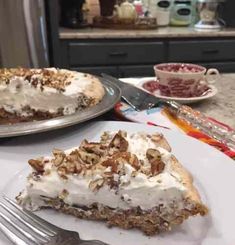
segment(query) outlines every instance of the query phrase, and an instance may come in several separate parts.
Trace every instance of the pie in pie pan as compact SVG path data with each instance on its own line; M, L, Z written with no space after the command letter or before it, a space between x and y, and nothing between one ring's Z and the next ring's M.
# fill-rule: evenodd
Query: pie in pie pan
M19 68L15 69L0 69L0 124L23 122L53 118L59 116L70 115L76 112L93 106L99 103L105 95L105 90L102 84L98 78L92 75L64 69L49 68L39 69L32 69Z
M85 138L79 146L65 151L54 148L52 156L28 160L32 170L27 179L26 187L16 198L19 204L31 210L37 210L43 208L50 208L85 219L98 220L106 222L108 226L116 226L126 229L136 228L148 235L170 230L174 227L182 223L191 216L200 215L205 216L208 212L208 208L202 202L199 194L193 183L193 177L181 164L171 152L171 148L162 133L147 133L141 132L129 133L120 130L111 132L107 131L102 134L99 142L88 142Z

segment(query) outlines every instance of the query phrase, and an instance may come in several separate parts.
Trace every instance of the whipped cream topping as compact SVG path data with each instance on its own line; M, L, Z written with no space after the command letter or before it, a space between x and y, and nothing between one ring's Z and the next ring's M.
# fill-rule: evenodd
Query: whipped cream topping
M159 147L144 133L135 133L125 136L129 144L128 151L136 155L141 160L146 167L149 163L146 157L146 150L150 148L160 151L165 167L161 173L154 176L150 176L140 172L134 175L132 173L136 171L128 162L124 163L124 174L114 174L114 179L119 181L118 189L113 189L108 185L104 185L97 191L93 192L89 186L92 181L102 179L102 170L98 169L90 175L69 174L65 180L60 177L56 169L50 161L52 158L46 158L50 162L45 166L45 170L50 173L43 175L35 179L32 175L28 180L26 190L21 194L20 199L23 204L32 208L36 209L41 206L45 206L42 197L55 198L60 197L65 190L67 194L63 197L64 202L70 205L83 206L89 206L96 203L113 208L120 209L130 209L135 207L139 207L144 210L148 210L162 204L167 206L169 202L176 201L178 204L183 203L183 199L187 190L181 181L180 176L171 168L172 160L172 154L163 148ZM110 167L107 167L104 172L110 172ZM75 149L72 149L65 152L69 153Z
M32 113L28 108L38 111L46 111L52 113L56 113L61 112L65 115L74 113L80 107L81 100L85 103L83 97L90 98L94 95L95 92L102 98L104 91L102 86L99 86L94 93L93 89L95 81L97 84L97 79L91 75L62 69L58 70L54 68L46 68L41 74L40 69L31 69L30 71L34 73L30 75L30 78L24 75L17 74L13 77L12 73L7 82L0 82L0 107L11 113L15 113L27 116L28 114ZM45 73L45 71L51 72L53 81L43 81L43 72ZM57 75L60 80L56 81L56 76ZM78 100L80 96L82 99ZM0 74L0 80L2 78Z

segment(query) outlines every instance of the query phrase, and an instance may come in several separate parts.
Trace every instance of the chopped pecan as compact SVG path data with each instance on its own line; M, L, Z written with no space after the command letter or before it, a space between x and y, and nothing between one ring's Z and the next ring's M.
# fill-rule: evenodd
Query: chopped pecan
M92 165L98 163L100 159L101 158L97 155L93 153L90 153L80 150L79 153L81 160L85 162L85 163L92 164Z
M146 175L149 176L152 174L151 171L151 169L146 167L141 166L143 167L141 167L141 172Z
M125 161L131 165L131 166L137 170L141 169L140 168L140 165L137 157L135 156L137 155L132 154L129 152L117 152L110 158L109 158L100 164L103 166L108 167L110 166L111 167L111 171L115 173L119 172L121 170L122 166Z
M151 163L151 172L154 177L155 175L159 174L164 170L165 166L164 162L160 161L162 160L158 161L157 160L152 162Z
M66 162L66 165L64 166L66 169L66 173L75 173L76 171L76 164L73 162Z
M136 155L134 154L130 154L130 157L129 162L131 166L137 170L141 169L140 168L140 164L138 159Z
M28 162L32 168L36 170L38 172L43 173L44 171L44 167L45 163L44 163L43 159L30 159Z
M80 163L79 162L75 162L76 168L75 172L76 174L80 174L81 173L83 169Z
M119 129L118 134L125 138L126 136L127 138L127 132L122 130L120 130Z
M98 155L101 156L104 154L107 147L103 144L95 142L89 142L86 140L84 140L81 144L80 149L83 150L84 150L89 153L93 153Z
M160 152L156 149L151 149L151 148L147 150L146 155L146 156L150 163L153 159L154 160L158 159L156 160L161 160L161 156Z
M111 167L112 174L113 173L117 173L118 171L118 163L115 159L111 158L108 159L101 163L102 166L107 167Z
M103 179L98 179L90 182L89 184L89 188L93 191L97 191L102 187L105 180L102 178Z
M87 169L91 169L92 167L92 165L90 164L85 164L85 168Z
M67 156L66 157L66 161L75 162L75 161L79 161L80 159L79 155L77 154L71 154Z
M71 161L76 163L77 164L84 165L87 163L81 159L80 151L78 150L76 150L72 152L71 151L70 156L69 154L66 158L67 161Z
M128 148L128 142L122 135L121 131L119 131L113 138L109 145L110 148L115 148L119 151L122 152L126 152Z
M54 158L56 159L53 159L53 162L56 167L60 166L63 162L65 157L62 155L58 155Z
M160 173L164 170L165 166L164 162L162 161L160 152L156 149L148 149L146 153L146 156L149 161L151 165L151 171L152 175L156 175Z
M113 176L113 173L111 172L105 172L101 175L105 178L108 178Z
M60 166L57 171L61 178L66 179L68 179L67 175L66 177L67 172L66 168L64 166Z
M65 152L59 149L54 149L53 152L54 157L55 157L52 161L56 167L60 166L63 162L65 158L66 154L64 153Z
M169 144L165 138L162 134L155 133L155 135L154 133L151 137L151 139L155 144L156 142L156 145L165 149L168 151L171 151L171 148Z
M137 171L133 171L131 175L132 177L136 177L138 172Z
M115 181L113 174L112 176L105 178L105 182L110 188L111 189L118 189L119 184L119 180L116 179Z
M64 155L65 157L65 154L63 150L57 149L55 147L55 150L54 148L52 152L54 156L60 155Z
M109 132L104 132L102 136L101 137L101 142L100 140L101 144L108 144L106 143L110 140L110 136Z
M113 156L113 158L117 160L118 159L122 159L126 161L128 163L134 168L137 170L141 169L140 168L140 164L138 159L136 155L134 154L129 153L131 152L117 152L119 153L115 153Z

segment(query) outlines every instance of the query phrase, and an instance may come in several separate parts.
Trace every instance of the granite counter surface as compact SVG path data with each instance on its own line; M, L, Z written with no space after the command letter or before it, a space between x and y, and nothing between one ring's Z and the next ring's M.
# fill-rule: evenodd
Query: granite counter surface
M187 27L162 27L152 30L124 30L102 29L96 28L76 29L60 28L59 35L60 39L110 39L114 38L114 39L137 38L193 38L216 37L235 37L235 28L227 28L217 31L198 31L193 28Z
M196 104L192 104L190 105L191 107L204 113L208 116L218 120L219 121L224 123L235 129L235 73L231 74L225 74L221 75L221 78L217 81L216 86L218 89L218 93L212 98Z

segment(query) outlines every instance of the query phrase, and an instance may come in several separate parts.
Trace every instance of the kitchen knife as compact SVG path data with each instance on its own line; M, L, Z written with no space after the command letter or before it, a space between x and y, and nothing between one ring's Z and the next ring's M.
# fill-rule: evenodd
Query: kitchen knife
M161 100L153 95L137 87L127 83L122 82L118 79L104 73L101 73L102 77L107 80L114 83L120 87L122 94L122 98L133 108L138 111L147 110L160 105L166 106L169 111L176 117L185 121L194 127L213 138L222 143L226 145L231 149L235 150L235 131L231 130L224 126L216 122L210 120L203 114L198 111L196 111L191 108L187 106L181 105L174 101L165 101Z
M102 73L102 77L114 83L120 87L122 95L123 100L124 100L132 107L136 110L139 111L150 109L150 108L158 106L160 104L167 104L170 102L163 101L158 99L158 98L151 94L135 86L123 82L118 79L106 74Z

